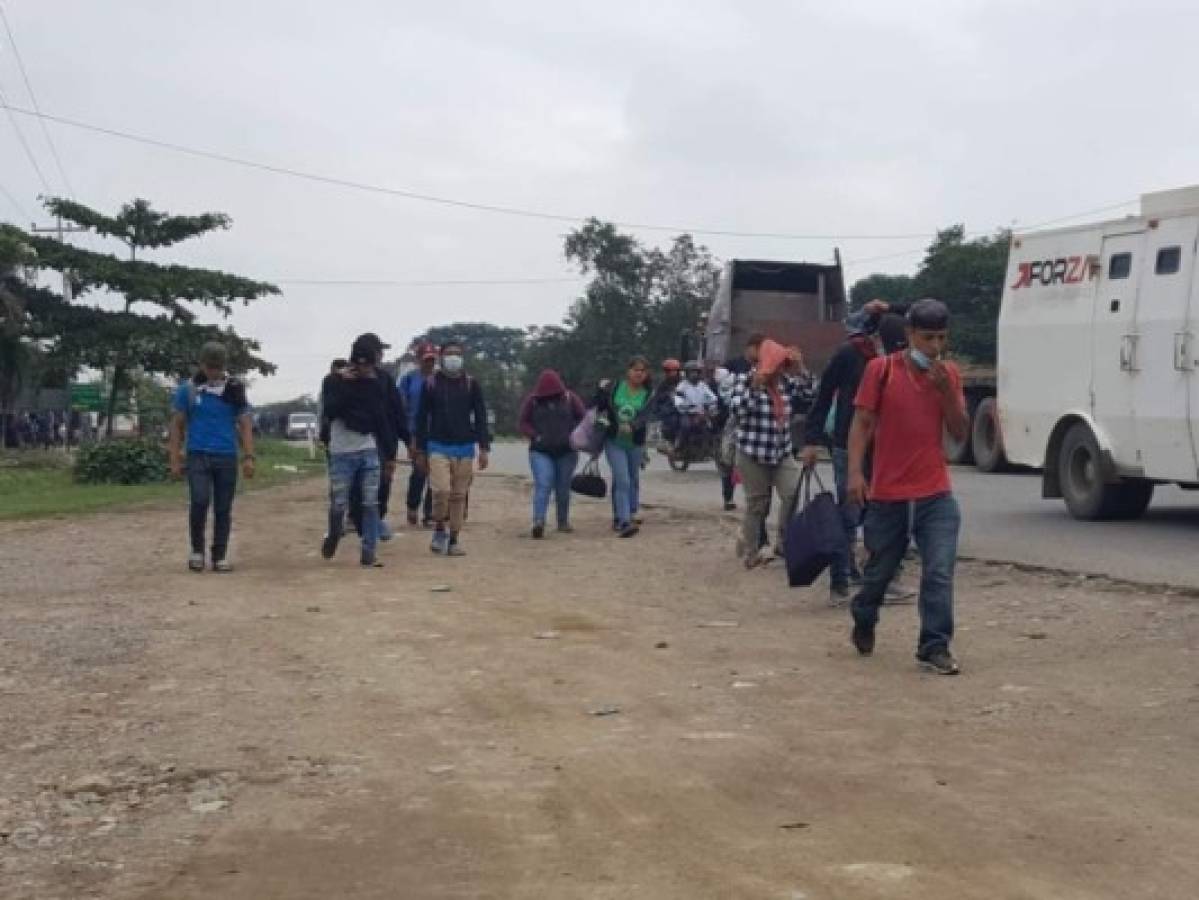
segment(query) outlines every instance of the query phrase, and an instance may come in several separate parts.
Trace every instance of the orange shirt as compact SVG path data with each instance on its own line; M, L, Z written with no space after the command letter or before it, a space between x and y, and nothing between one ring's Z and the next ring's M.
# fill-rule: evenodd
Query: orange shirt
M855 407L875 412L877 420L873 441L873 468L870 498L881 501L899 501L916 500L950 492L952 488L942 446L944 415L940 394L927 373L914 373L902 352L871 360L866 369L855 400ZM960 374L952 363L946 363L946 369L959 405L965 407ZM884 374L889 367L890 372L883 385Z

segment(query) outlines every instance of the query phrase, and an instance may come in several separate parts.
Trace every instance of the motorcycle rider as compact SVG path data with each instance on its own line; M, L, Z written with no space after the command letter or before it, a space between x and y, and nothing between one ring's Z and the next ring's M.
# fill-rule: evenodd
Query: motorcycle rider
M686 379L679 384L675 391L674 404L680 415L681 426L675 444L675 450L684 450L693 439L695 435L710 432L712 416L716 413L719 403L717 396L703 379L703 369L699 362L692 360L685 365Z
M662 440L673 446L679 431L680 416L675 402L675 393L682 380L682 367L679 361L670 357L662 362L662 378L658 383L650 402L650 417L659 422Z

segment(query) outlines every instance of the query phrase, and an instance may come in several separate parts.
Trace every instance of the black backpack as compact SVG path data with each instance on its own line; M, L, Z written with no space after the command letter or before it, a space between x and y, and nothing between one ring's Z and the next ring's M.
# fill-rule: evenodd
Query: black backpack
M533 450L552 456L561 456L571 452L570 437L576 425L571 397L569 393L549 400L534 400L533 408L530 416L532 426L537 436L532 443Z

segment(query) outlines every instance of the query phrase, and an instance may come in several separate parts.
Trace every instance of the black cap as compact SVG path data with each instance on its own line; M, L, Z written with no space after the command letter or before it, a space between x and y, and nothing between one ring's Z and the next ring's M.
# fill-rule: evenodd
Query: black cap
M360 336L353 343L350 355L350 361L357 365L375 365L380 361L383 349L388 346L381 343L377 335L368 333Z
M391 348L391 345L382 341L376 333L364 333L358 337L357 342L363 342L364 346L369 345L374 346L378 353L381 355L383 351Z

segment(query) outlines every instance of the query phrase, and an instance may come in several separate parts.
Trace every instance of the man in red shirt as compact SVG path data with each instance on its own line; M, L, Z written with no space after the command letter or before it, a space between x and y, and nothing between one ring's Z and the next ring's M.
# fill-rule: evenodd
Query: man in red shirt
M947 345L949 312L942 302L926 298L911 305L907 319L908 349L869 362L855 400L856 411L849 438L849 502L867 505L863 535L869 555L862 587L850 606L855 624L851 639L861 655L873 653L876 627L884 595L912 538L916 540L922 564L919 604L921 626L916 656L924 666L942 674L956 674L959 666L948 648L953 635L953 582L961 515L954 496L942 448L943 429L961 441L965 436L968 423L959 373L953 364L940 361ZM872 478L867 488L863 462L872 444Z

